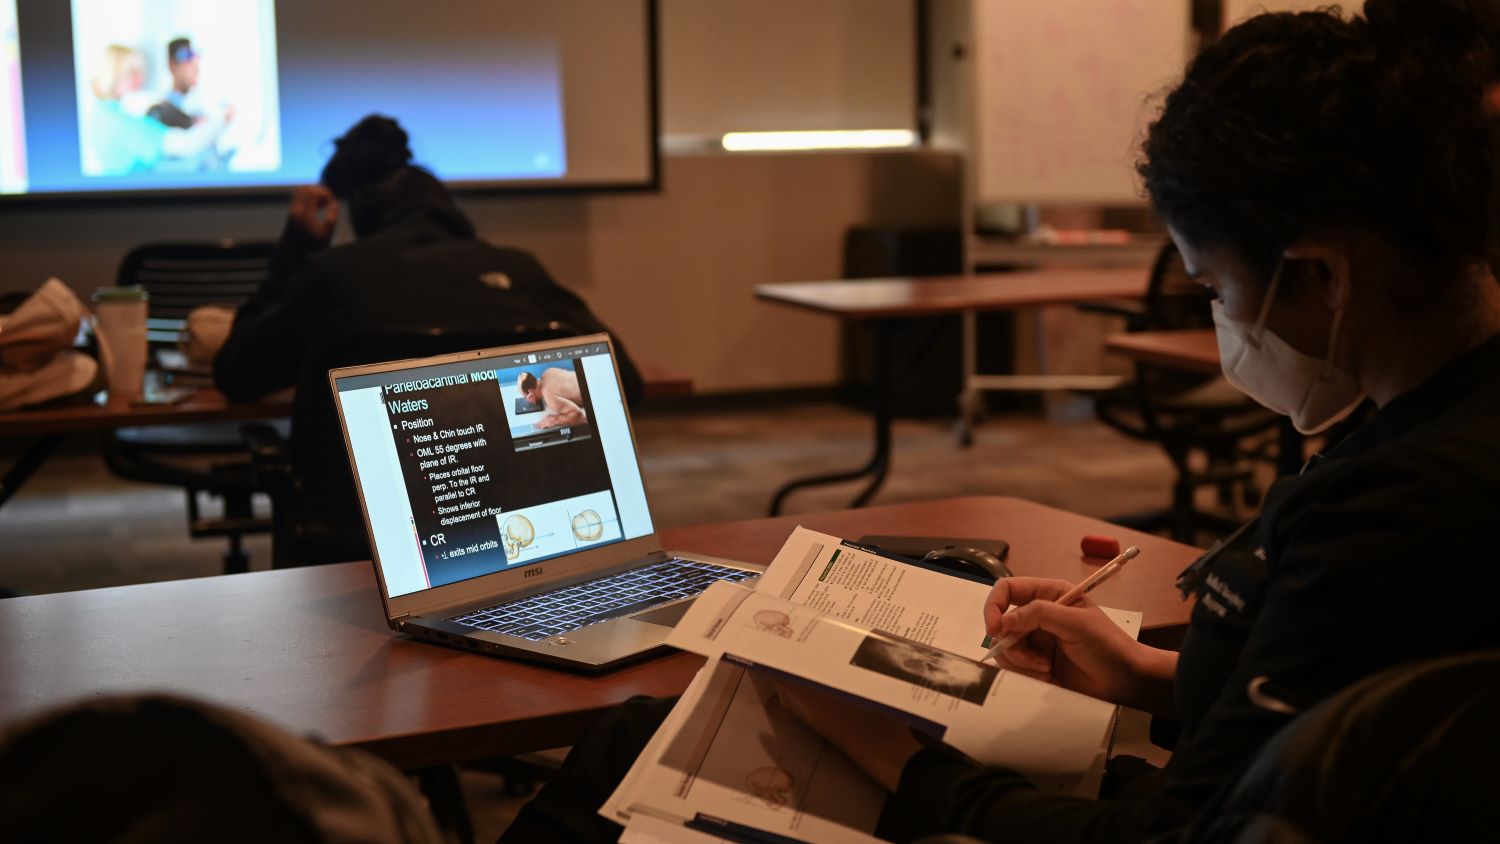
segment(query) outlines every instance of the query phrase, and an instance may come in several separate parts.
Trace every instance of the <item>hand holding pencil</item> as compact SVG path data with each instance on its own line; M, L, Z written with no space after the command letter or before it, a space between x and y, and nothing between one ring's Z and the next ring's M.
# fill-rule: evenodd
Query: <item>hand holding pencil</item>
M1138 643L1110 619L1086 594L1139 554L1138 549L1130 548L1078 585L1062 580L1019 577L1003 578L996 583L985 606L986 628L995 643L990 656L1004 668L1106 700L1134 705L1160 680L1153 649Z
M1055 603L1062 606L1070 606L1079 598L1091 591L1117 572L1126 564L1140 554L1139 547L1131 546L1125 550L1086 579L1056 599ZM1021 638L1021 634L1011 633L1003 636L991 647L984 659L994 659L1003 651L1014 645Z

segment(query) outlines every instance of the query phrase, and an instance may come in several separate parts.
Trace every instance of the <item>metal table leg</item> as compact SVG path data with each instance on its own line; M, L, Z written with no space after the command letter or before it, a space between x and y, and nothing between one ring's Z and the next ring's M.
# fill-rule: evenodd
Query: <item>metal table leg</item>
M869 475L871 481L853 500L850 506L856 508L865 506L881 487L888 472L892 445L892 429L891 392L894 387L890 360L891 320L877 322L874 363L875 386L873 399L874 445L872 456L863 466L854 470L808 477L787 483L775 492L769 508L769 516L780 516L785 499L793 492L799 489L855 480Z
M982 412L982 398L975 383L978 372L977 361L977 326L976 311L966 310L961 313L962 339L962 387L958 398L959 426L959 444L966 449L973 444L973 432Z
M1057 390L1098 391L1113 389L1123 383L1123 377L1115 375L1084 375L1048 374L1045 349L1038 349L1038 363L1042 372L1035 374L981 374L978 369L977 311L967 310L962 312L963 383L958 399L958 444L965 448L971 447L974 439L974 430L985 414L984 393L999 391L1053 391Z
M41 437L25 450L0 480L0 508L6 503L57 448L64 438L60 433Z

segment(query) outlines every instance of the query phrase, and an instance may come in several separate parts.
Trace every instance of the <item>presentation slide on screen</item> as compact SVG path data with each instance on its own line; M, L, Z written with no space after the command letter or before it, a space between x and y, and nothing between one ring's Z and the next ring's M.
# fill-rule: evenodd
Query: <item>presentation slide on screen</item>
M26 184L25 128L22 104L21 72L16 10L13 0L0 0L0 194L23 192Z
M431 45L399 42L404 28L425 33L432 23L414 26L382 14L349 21L349 9L253 0L0 0L0 194L275 186L315 182L336 138L369 112L395 116L410 133L416 160L449 181L557 179L567 174L560 46L534 21L518 22L516 33L503 32L505 8L459 4L430 35ZM328 17L344 21L342 38L326 40ZM488 31L485 38L463 35L466 31Z
M340 390L339 394L388 587L392 596L450 583L649 533L650 521L615 372L607 354L515 366L457 364L407 372L381 383ZM542 432L585 431L542 448L524 446L551 408L565 407L571 424L542 428ZM527 374L540 381L553 373L551 386L522 393L518 385ZM520 403L537 404L537 410L519 410Z
M196 0L73 0L73 49L81 175L85 177L123 177L227 171L273 173L280 169L279 113L273 6L271 0L221 0L210 6Z

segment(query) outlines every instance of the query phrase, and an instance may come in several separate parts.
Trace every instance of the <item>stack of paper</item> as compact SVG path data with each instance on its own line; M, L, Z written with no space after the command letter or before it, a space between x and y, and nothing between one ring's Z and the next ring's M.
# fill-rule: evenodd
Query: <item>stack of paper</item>
M813 841L870 841L887 794L842 754L794 717L779 700L777 683L802 683L887 713L983 762L1024 771L1043 787L1076 790L1098 770L1115 709L1111 705L977 661L986 652L981 610L989 589L983 585L880 556L835 538L798 528L754 589L719 582L697 599L669 639L669 644L710 658L601 812L627 826L629 841L774 840ZM1140 613L1111 613L1124 629L1138 633Z

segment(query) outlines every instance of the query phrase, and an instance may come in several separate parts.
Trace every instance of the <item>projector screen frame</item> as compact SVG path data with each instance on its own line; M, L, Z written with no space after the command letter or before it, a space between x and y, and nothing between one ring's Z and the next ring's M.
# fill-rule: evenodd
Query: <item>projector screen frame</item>
M643 180L601 180L566 183L550 180L444 180L444 184L456 195L468 197L479 196L538 197L575 195L660 192L662 160L660 125L659 0L643 0L646 19L646 75L648 176ZM245 204L284 202L294 189L308 182L290 182L281 184L101 190L97 191L52 191L32 193L0 194L0 208L37 207L56 207L82 204L120 206L138 205L144 207L183 203L206 204L224 203Z

